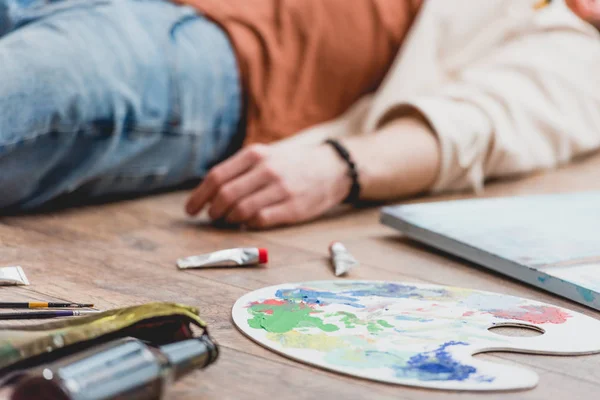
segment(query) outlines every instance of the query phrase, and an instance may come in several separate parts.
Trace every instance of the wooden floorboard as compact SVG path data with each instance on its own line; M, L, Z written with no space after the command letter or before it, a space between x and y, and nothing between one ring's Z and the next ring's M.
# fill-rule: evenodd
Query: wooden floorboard
M284 282L333 279L326 248L332 240L341 240L363 264L349 278L432 283L475 288L516 295L567 307L597 318L600 313L410 241L378 222L379 211L375 208L351 211L342 209L324 219L300 226L264 232L241 231L211 227L205 219L191 220L184 216L182 209L187 193L180 192L122 202L64 210L45 214L0 218L0 265L23 265L32 284L28 287L0 288L0 299L91 301L103 309L157 301L185 303L199 307L213 334L223 351L217 363L205 371L197 372L172 387L169 399L250 399L263 398L292 399L338 398L351 399L460 399L483 398L482 394L445 392L401 387L355 379L310 367L279 356L253 343L236 330L230 319L231 307L237 298L251 290ZM540 374L540 384L534 390L511 393L491 393L484 396L488 399L534 399L591 397L600 391L600 355L576 357L552 357L505 353L480 355L496 362L527 366ZM504 196L600 189L600 157L594 157L550 174L533 176L522 180L492 184L482 196ZM218 249L239 246L260 246L269 248L271 262L268 267L237 269L178 271L174 265L177 258ZM422 198L417 201L474 197L468 194L456 194L451 196ZM0 399L7 394L0 391Z

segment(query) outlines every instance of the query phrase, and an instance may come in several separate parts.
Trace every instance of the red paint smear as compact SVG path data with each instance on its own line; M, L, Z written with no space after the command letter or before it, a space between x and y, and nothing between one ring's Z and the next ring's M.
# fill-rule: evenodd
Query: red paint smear
M461 316L465 317L468 317L474 315L474 312L472 311L468 311L462 314L464 315Z
M520 310L498 310L490 311L489 313L499 318L524 321L536 324L546 324L544 323L560 324L564 323L571 315L555 307L543 306L520 306Z
M247 307L245 308L248 308L257 305L283 305L287 303L287 301L283 300L270 299L260 302L257 301L249 303Z
M283 300L271 299L269 299L262 302L257 304L270 305L283 305L287 304L287 301Z
M297 304L300 309L305 309L307 308L313 310L315 310L317 306L318 305L313 304L309 304L302 302ZM316 313L320 313L320 311L312 311L311 314Z
M257 305L269 305L278 306L287 304L287 302L288 301L284 300L269 299L261 302L252 302L246 307L248 308ZM273 310L271 309L266 309L258 311L264 314L271 315L273 314Z

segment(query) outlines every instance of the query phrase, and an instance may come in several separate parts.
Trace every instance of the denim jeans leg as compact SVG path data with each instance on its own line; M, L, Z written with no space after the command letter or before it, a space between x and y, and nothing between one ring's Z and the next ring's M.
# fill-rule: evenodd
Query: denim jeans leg
M28 13L40 10L52 3L64 2L68 0L0 0L0 37L15 29L26 16Z
M89 196L124 193L141 193L175 185L204 175L208 166L223 156L229 142L237 130L240 118L240 85L234 53L224 31L191 9L158 0L89 0L86 4L73 0L73 8L63 7L47 14L0 39L0 189L0 207L34 208L50 200L85 187Z

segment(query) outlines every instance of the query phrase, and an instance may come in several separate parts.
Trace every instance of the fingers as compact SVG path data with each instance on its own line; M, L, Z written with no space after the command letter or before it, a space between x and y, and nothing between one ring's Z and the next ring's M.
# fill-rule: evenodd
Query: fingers
M247 222L247 226L257 229L261 229L270 228L283 225L287 225L304 219L299 214L293 201L289 200L262 209L252 218Z
M263 166L254 168L229 182L218 189L215 196L211 201L211 206L209 210L209 215L211 219L216 220L221 218L228 214L235 205L243 201L244 198L256 192L273 182L276 178L275 173Z
M196 215L212 200L222 186L245 172L265 157L266 151L264 146L257 145L248 148L241 151L229 159L216 166L209 172L204 180L191 194L186 205L186 212L191 215Z
M236 204L226 218L227 222L234 224L246 222L252 219L258 214L260 210L283 201L290 197L289 191L288 193L282 185L270 185L248 196Z

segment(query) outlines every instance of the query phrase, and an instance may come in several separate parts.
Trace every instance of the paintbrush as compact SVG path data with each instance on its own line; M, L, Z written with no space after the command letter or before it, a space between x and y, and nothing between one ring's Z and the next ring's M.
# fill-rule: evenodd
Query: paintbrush
M0 309L17 308L92 308L95 304L70 303L64 302L0 302Z
M66 310L64 311L50 311L28 312L0 313L0 320L12 320L35 319L45 319L65 317L78 316L83 316L93 314L100 312L101 311L90 311Z

